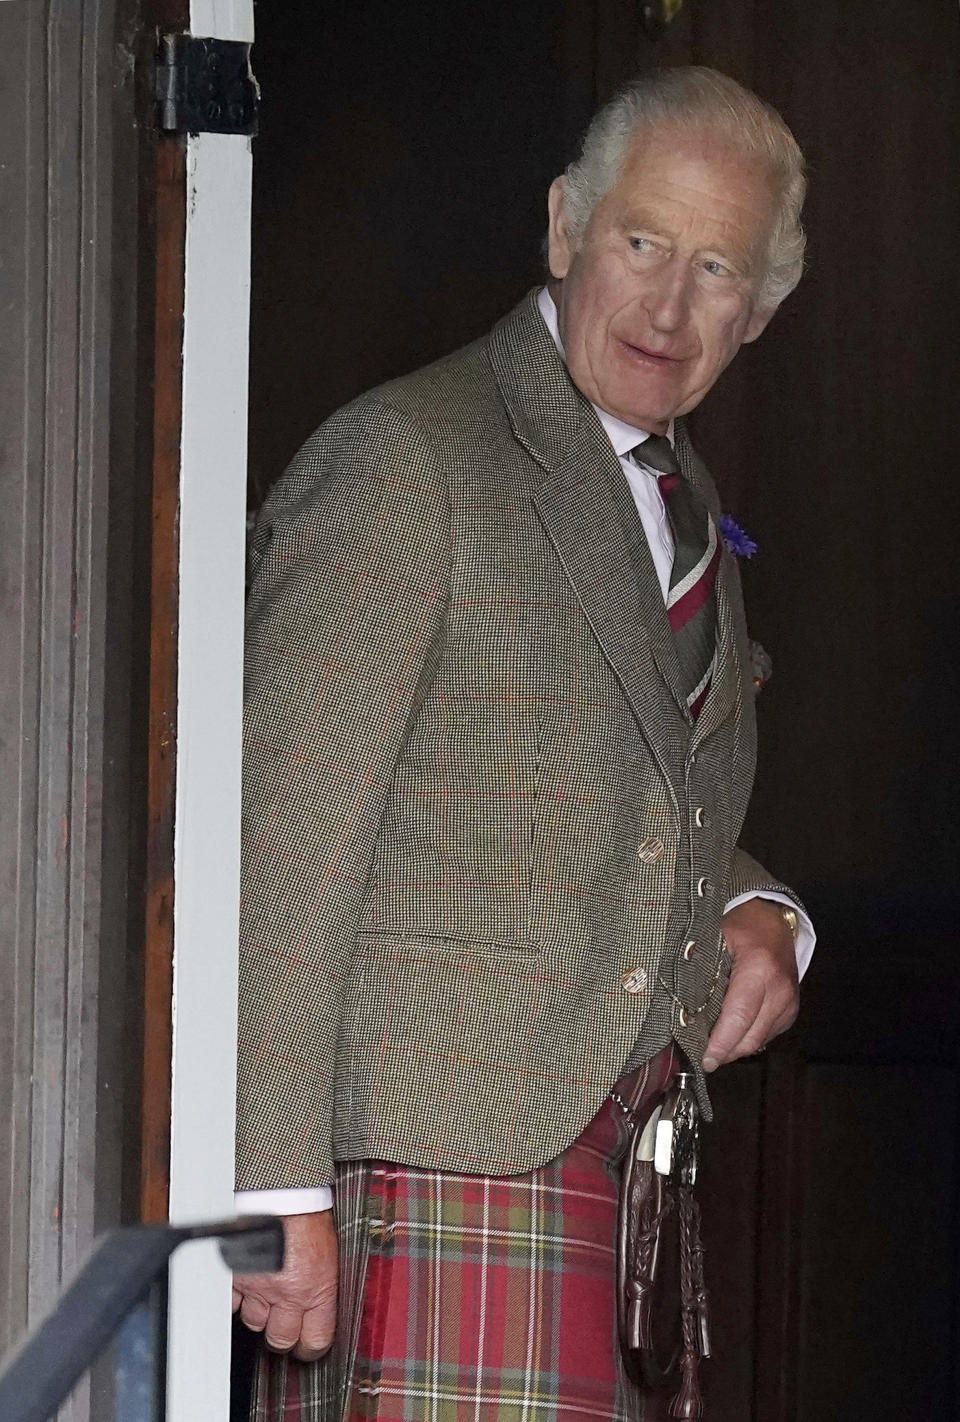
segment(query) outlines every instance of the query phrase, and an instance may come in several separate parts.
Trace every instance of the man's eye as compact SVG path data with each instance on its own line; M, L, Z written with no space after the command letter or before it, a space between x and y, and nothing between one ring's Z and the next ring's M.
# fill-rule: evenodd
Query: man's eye
M632 237L629 239L631 248L636 251L642 253L650 253L654 248L654 244L650 239L643 237Z
M718 261L712 260L707 260L703 265L708 274L716 276L727 276L731 274L728 268Z

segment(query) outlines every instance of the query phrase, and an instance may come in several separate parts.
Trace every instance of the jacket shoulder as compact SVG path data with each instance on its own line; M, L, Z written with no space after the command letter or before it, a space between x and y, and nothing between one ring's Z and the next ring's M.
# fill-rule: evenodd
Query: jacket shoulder
M504 419L502 399L489 360L489 334L480 338L429 365L380 385L361 398L379 403L394 410L422 430L426 436L442 443L450 437L461 437L471 425L489 425L491 420Z
M296 503L334 476L354 478L401 460L406 467L449 467L461 457L475 457L477 443L487 448L498 432L509 434L509 423L489 359L489 336L485 336L424 367L370 389L332 413L306 440L267 499L273 512Z

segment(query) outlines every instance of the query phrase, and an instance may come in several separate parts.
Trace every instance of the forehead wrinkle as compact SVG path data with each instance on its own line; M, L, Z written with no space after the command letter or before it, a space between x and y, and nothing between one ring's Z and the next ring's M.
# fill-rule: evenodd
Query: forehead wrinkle
M724 147L702 147L681 133L666 147L663 134L638 143L632 150L609 197L614 208L650 223L653 230L671 226L671 206L684 209L683 225L699 220L728 229L740 230L742 240L736 242L737 253L760 251L772 218L775 199L770 176ZM723 189L724 167L737 187L743 178L746 191L739 187L744 200L727 197Z
M673 177L662 177L649 185L648 192L634 199L638 204L649 204L651 200L681 206L695 212L700 212L709 220L725 221L738 220L764 220L766 214L753 205L735 200L715 191L707 191L701 186L691 183L684 183ZM704 201L710 207L727 211L721 217L707 211L703 211ZM628 208L631 202L630 196L623 194Z

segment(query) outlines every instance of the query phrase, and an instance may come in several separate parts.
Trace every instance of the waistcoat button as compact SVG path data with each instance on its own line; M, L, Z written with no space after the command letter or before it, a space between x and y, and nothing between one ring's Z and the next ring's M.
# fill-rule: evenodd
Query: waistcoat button
M707 896L712 890L712 885L710 881L707 877L700 877L697 884L697 893L701 898Z
M626 992L632 995L638 995L646 990L648 976L646 970L641 967L636 967L625 972L621 979L621 985Z
M691 960L696 950L696 942L692 940L687 942L683 949L683 958L687 961Z
M661 857L664 851L664 844L657 837L650 837L641 841L637 848L637 856L644 863L653 863Z

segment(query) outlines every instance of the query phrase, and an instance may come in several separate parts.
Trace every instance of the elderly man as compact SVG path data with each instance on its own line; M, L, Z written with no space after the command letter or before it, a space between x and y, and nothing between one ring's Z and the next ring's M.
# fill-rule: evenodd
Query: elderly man
M700 402L743 343L757 338L802 271L803 159L780 117L729 79L706 69L647 73L596 116L578 159L549 190L549 280L476 344L341 409L310 439L267 502L255 533L250 608L238 1155L240 1206L284 1214L289 1258L283 1274L235 1281L243 1321L267 1337L254 1402L262 1420L652 1417L618 1350L613 1286L618 1177L625 1150L685 1057L704 1101L704 1072L757 1050L793 1022L812 929L793 895L736 846L754 774L753 690L737 569L718 534L718 498L680 419Z

